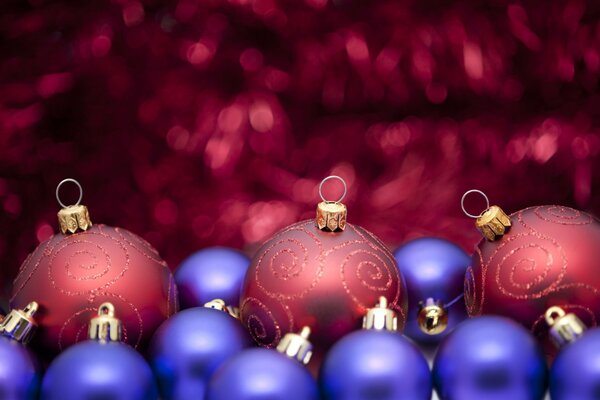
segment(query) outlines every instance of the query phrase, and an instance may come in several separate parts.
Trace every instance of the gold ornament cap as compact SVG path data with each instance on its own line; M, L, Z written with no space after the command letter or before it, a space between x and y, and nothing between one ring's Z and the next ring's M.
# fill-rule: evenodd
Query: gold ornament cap
M371 330L375 330L398 331L398 321L396 312L388 307L388 303L385 297L381 296L377 305L373 308L368 309L367 313L363 318L363 329Z
M448 314L446 309L441 301L429 298L422 302L419 303L419 311L417 317L418 325L422 332L429 335L437 335L445 331L448 325Z
M560 348L578 339L587 329L584 323L573 313L567 313L561 308L557 306L549 307L545 314L545 319L550 328L549 333L550 338L557 348Z
M63 207L57 214L59 223L59 227L62 234L72 234L81 231L85 231L92 227L92 224L87 207L80 204L83 194L82 188L78 181L69 177L59 183L56 189L56 196L58 203ZM75 183L79 189L80 195L76 204L68 206L63 203L60 198L60 187L67 182Z
M324 231L335 232L342 231L346 228L347 210L345 205L341 202L344 198L347 192L347 187L345 181L339 176L332 175L327 177L321 181L319 188L319 192L322 202L318 203L316 213L316 223L319 229ZM323 195L322 190L324 183L332 179L337 179L344 185L344 191L340 198L336 201L327 201Z
M309 363L313 353L313 345L308 339L311 332L310 327L304 326L299 334L293 333L287 333L281 340L277 346L277 351L287 356L300 362L305 365Z
M233 317L239 320L240 314L239 308L227 305L224 300L220 299L214 299L202 305L205 308L209 308L224 312Z
M504 234L508 232L512 224L510 218L500 207L495 205L490 206L488 197L480 190L473 189L465 192L461 200L461 206L464 213L470 217L476 219L475 226L488 241L495 241L500 239ZM464 205L465 198L472 193L477 193L483 196L486 202L486 209L479 215L470 214L466 209Z
M100 343L115 342L120 342L122 334L122 324L120 320L115 317L115 310L113 304L109 302L105 302L99 306L97 316L93 317L90 322L88 335L89 339L99 341Z
M0 324L0 334L15 340L24 344L27 344L32 338L37 328L37 324L33 317L38 310L39 307L37 302L32 301L23 309L13 309L4 318Z

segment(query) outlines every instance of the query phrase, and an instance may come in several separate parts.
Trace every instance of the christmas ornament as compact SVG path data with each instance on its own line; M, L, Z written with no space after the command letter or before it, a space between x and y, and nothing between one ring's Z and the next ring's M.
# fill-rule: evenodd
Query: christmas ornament
M364 399L394 400L396 399L431 400L432 384L431 374L426 359L418 348L396 331L396 313L387 308L387 301L382 297L378 305L368 311L363 322L363 330L352 332L337 342L327 354L320 371L319 385L324 399L347 400L359 398Z
M587 326L596 326L596 321L600 316L600 278L595 260L600 259L600 223L589 214L563 206L539 206L524 209L508 216L497 206L489 207L489 201L483 192L477 191L486 199L487 209L479 216L466 213L464 199L472 190L463 195L462 204L463 211L476 220L476 225L485 237L475 249L472 265L467 271L465 281L465 292L468 315L496 314L506 316L516 320L532 331L543 343L547 354L551 355L555 351L548 337L548 328L545 322L545 311L552 306L558 306L577 315Z
M228 359L252 344L252 340L239 321L229 316L225 309L191 308L178 313L163 323L156 332L150 347L150 358L152 366L159 383L160 396L164 399L169 400L197 398L203 398L208 381L217 368Z
M31 298L36 298L40 307L37 319L41 327L32 344L42 354L50 356L85 338L83 334L90 318L101 303L110 301L119 309L123 324L124 341L137 348L143 348L156 328L169 316L177 311L177 295L173 278L166 264L146 241L124 229L92 224L87 208L79 204L82 197L81 187L77 181L67 178L59 184L56 191L58 203L63 207L58 214L61 233L55 235L38 246L24 262L14 282L11 301L12 308L24 307ZM59 190L65 182L75 182L81 193L75 206L65 206L59 198Z
M4 399L23 399L32 400L37 399L40 375L37 363L28 350L24 346L31 338L35 331L37 325L33 317L38 307L37 302L32 302L23 310L13 310L4 318L0 324L0 371L0 397Z
M346 194L345 183L340 177L332 176L323 180L319 189L323 201L317 205L316 221L308 220L287 227L266 242L256 254L246 275L241 298L241 320L247 326L255 340L262 346L271 347L278 343L286 332L296 331L302 326L310 326L313 335L311 339L317 353L322 353L335 341L360 326L361 317L381 295L390 299L390 307L399 313L398 326L403 329L406 313L406 292L394 258L381 241L364 229L346 222L346 207L340 202ZM326 201L322 194L322 185L331 178L339 179L344 185L344 193L337 202Z
M291 333L286 334L277 346L277 352L270 349L254 349L246 350L231 359L218 369L210 381L208 388L207 400L228 400L232 399L243 400L265 399L274 400L319 400L318 388L314 379L303 365L308 363L312 355L312 345L308 339L311 329L305 326L299 334Z
M121 322L115 317L114 308L111 303L103 303L98 309L97 316L90 320L88 332L88 340L71 347L59 355L50 365L44 377L42 384L42 398L48 400L112 399L119 400L155 400L159 397L156 384L150 368L142 356L131 347L121 342L122 328Z
M509 319L496 316L486 316L464 321L442 341L435 358L433 368L433 377L436 390L441 400L500 400L504 399L521 400L542 400L545 394L547 372L543 352L532 336L520 325Z
M219 247L202 249L183 261L174 274L178 290L181 308L199 307L213 299L222 299L225 303L234 307L239 307L239 300L241 288L250 261L246 255L234 249Z
M395 251L394 255L406 284L409 306L405 334L420 343L436 343L444 337L459 323L467 317L463 298L464 276L471 259L460 247L444 239L432 237L426 237L417 239L404 244Z
M550 334L555 344L560 350L552 365L550 372L550 395L553 400L592 400L598 398L598 386L600 382L600 332L599 327L586 332L586 326L572 313L565 313L560 307L551 307L546 314L546 321L550 328Z

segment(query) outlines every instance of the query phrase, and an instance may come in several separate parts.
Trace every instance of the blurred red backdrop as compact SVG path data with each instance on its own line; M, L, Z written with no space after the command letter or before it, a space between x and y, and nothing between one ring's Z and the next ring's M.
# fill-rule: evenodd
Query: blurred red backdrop
M392 247L416 235L439 235L470 249L480 236L459 208L462 192L479 187L509 213L529 205L558 203L600 214L599 136L600 4L583 1L472 1L246 0L113 1L3 0L0 9L0 279L6 290L27 253L56 231L54 188L61 179L72 176L84 185L84 200L94 221L124 227L150 240L174 269L189 253L208 245L228 245L252 252L258 244L283 226L314 215L319 180L330 174L342 175L349 184L349 220L376 233Z

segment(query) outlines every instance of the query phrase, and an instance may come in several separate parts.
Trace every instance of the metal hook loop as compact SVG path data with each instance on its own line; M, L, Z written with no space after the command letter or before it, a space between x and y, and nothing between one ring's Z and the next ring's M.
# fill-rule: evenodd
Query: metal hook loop
M464 205L465 200L468 195L472 193L476 193L482 195L486 202L486 207L484 211L488 209L489 209L490 205L489 200L485 193L480 190L476 189L471 189L464 193L461 199L461 206L463 213L469 217L476 219L479 218L482 214L477 215L471 214L467 211Z
M69 207L63 203L60 198L60 189L62 185L68 182L71 182L75 184L79 189L79 197L75 205L75 206L79 205L82 199L83 194L83 190L81 185L80 184L77 180L70 178L66 178L68 179L64 179L57 185L56 192L56 198L60 206L64 208L65 208Z
M345 197L347 193L347 186L345 180L339 176L335 175L332 175L327 177L322 180L319 186L319 194L321 198L324 202L329 202L325 198L322 192L322 190L324 183L328 181L328 180L335 179L339 180L343 185L344 189L343 193L341 196L335 203L340 203Z

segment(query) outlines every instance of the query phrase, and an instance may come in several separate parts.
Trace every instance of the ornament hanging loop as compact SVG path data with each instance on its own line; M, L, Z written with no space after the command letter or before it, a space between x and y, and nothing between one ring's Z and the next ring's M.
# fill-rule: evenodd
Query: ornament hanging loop
M464 193L461 199L461 207L464 214L471 218L476 219L481 217L485 211L489 209L490 208L490 204L489 200L487 196L483 191L476 189L471 189ZM472 193L476 193L479 194L484 198L486 203L486 207L484 211L478 215L471 214L466 210L465 205L464 203L467 196Z
M70 182L75 184L78 187L79 191L79 197L77 201L73 206L79 206L82 200L83 194L83 190L81 184L76 180L72 178L68 178L64 179L57 185L56 190L56 197L57 201L61 207L66 208L70 207L66 205L61 201L60 194L60 190L63 185Z
M339 176L335 175L332 175L327 177L322 180L319 186L319 194L323 202L328 203L341 203L345 197L347 193L347 185L344 179ZM344 190L342 194L338 200L336 201L330 201L325 198L322 191L323 185L328 181L333 179L336 179L341 182L344 188Z
M83 191L82 187L78 181L72 178L68 178L63 180L57 185L56 192L56 198L59 204L63 207L57 214L61 233L66 234L73 234L79 231L85 231L92 227L92 224L87 207L80 204L83 196ZM79 197L75 205L66 206L60 199L60 190L63 185L69 182L74 183L79 189Z
M340 177L335 175L331 175L322 180L319 186L319 194L322 200L317 206L316 215L316 224L321 231L334 232L343 231L346 226L347 208L341 201L345 198L347 191L347 186L345 181ZM325 199L322 190L324 183L332 179L337 179L344 185L344 191L340 198L336 201L329 201Z
M464 193L461 199L461 207L463 212L470 217L476 219L475 223L476 227L488 241L495 241L501 238L511 228L511 221L509 216L499 207L495 205L490 206L489 200L485 193L476 189L471 189ZM467 196L472 193L477 193L484 197L486 204L486 209L478 215L470 214L466 209L464 203Z
M567 313L561 308L557 306L551 306L545 313L545 318L546 322L550 328L549 335L553 343L559 348L578 339L586 330L585 324L573 313Z

